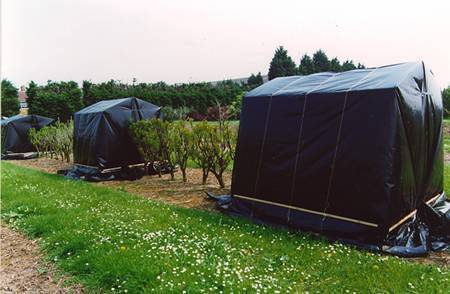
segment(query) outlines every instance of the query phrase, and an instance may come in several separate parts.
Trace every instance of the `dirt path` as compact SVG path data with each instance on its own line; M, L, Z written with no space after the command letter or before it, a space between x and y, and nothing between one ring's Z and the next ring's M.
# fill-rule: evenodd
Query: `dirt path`
M36 240L32 240L2 224L0 228L1 241L0 252L1 261L0 274L0 293L84 293L82 287L78 285L64 286L65 277L56 278L56 272L54 264L43 262L43 257Z

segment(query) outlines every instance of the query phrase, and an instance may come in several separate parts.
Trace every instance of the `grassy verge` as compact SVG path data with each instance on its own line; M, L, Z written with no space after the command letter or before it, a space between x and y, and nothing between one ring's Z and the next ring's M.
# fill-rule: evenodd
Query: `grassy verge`
M444 119L444 151L446 154L450 154L450 133L449 135L450 127L450 120L448 119Z
M221 292L303 292L307 291L336 292L356 291L381 293L388 292L400 293L411 292L447 292L450 275L448 268L421 265L403 260L362 251L338 244L331 244L305 234L295 234L252 224L244 220L204 211L183 209L131 195L125 192L80 182L66 180L61 177L2 163L1 179L2 183L2 218L35 238L39 237L42 246L50 258L90 289L132 293L143 292Z

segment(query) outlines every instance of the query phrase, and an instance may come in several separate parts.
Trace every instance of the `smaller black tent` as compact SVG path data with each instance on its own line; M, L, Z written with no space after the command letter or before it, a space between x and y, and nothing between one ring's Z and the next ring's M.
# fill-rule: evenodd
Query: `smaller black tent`
M160 115L160 107L154 105L148 102L132 97L101 101L85 108L74 114L74 164L82 165L104 169L127 166L144 162L128 133L128 126L131 122L145 119L158 118Z
M53 119L37 115L17 115L1 121L2 137L2 153L19 153L32 152L36 150L32 145L28 137L28 133L31 128L39 129L52 123Z

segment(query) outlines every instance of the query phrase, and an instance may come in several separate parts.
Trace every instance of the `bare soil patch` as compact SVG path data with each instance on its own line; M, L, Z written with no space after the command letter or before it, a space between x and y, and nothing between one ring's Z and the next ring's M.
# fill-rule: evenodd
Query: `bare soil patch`
M109 181L96 183L96 184L115 188L145 197L189 208L197 208L213 210L215 203L207 198L206 191L210 192L217 195L229 193L229 189L231 184L231 172L226 172L224 178L226 185L226 189L220 189L216 179L211 173L209 176L206 185L202 185L202 173L201 169L187 169L187 181L185 184L181 178L181 172L175 173L175 180L170 180L170 175L163 175L161 178L156 175L150 176L145 176L139 180L131 181ZM58 170L70 168L71 164L66 163L62 161L46 158L37 158L26 160L10 160L9 162L22 166L31 168L50 173L56 173Z
M64 286L68 277L63 276L57 279L57 272L54 264L44 262L43 257L36 240L30 240L23 235L2 224L0 228L1 240L0 255L1 259L0 276L0 293L84 293L83 288L79 285Z

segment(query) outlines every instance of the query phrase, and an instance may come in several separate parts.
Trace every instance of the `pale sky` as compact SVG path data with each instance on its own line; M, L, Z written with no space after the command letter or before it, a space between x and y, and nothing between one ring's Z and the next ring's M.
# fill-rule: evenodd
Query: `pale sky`
M114 79L130 82L134 76L140 82L165 81L169 83L182 82L209 81L245 77L258 72L267 73L270 61L277 46L283 45L297 64L304 53L312 54L317 49L322 48L330 58L351 59L371 67L409 61L423 60L433 69L441 88L450 84L450 0L406 1L383 0L371 1L302 1L298 0L256 1L147 0L2 0L1 23L1 77L10 79L18 86L33 80L42 84L49 80L73 80L80 82L85 79L96 82Z

